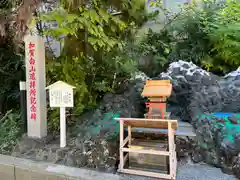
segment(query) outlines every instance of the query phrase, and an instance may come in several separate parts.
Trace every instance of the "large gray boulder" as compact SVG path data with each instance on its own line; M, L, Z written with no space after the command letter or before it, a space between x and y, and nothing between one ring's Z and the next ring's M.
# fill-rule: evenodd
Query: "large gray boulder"
M220 88L218 83L219 77L208 72L200 68L194 64L180 60L179 61L171 63L169 67L166 72L161 73L158 77L158 79L170 79L173 85L173 90L172 94L168 100L168 105L169 111L171 111L175 116L180 117L182 121L187 121L191 122L193 116L198 110L198 106L203 107L202 103L206 103L207 97L204 94L208 93L208 95L213 94ZM210 107L212 111L218 110L217 107ZM218 101L218 97L214 97L213 101ZM209 93L204 91L209 89ZM197 108L192 109L191 105L192 106ZM201 93L197 96L196 93ZM207 102L209 104L211 102ZM200 96L202 97L196 97Z
M196 142L197 145L193 152L192 157L195 162L204 161L217 167L221 167L224 172L233 173L239 177L238 171L240 166L239 162L240 142L240 122L239 118L240 106L240 68L230 73L223 77L220 77L206 71L198 67L192 63L181 61L171 63L167 71L159 75L158 79L170 79L173 85L173 91L171 96L168 101L168 111L171 111L175 116L180 117L180 120L189 122L194 126L197 135ZM230 115L219 117L214 114L216 112L228 112Z
M226 112L236 112L234 113L240 112L240 73L240 68L237 69L237 70L230 73L223 77L219 82L223 95L223 106L224 104L223 110Z

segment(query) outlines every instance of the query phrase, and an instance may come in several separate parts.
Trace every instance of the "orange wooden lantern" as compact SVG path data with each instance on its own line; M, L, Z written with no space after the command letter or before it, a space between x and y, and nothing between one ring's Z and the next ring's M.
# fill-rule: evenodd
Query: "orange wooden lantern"
M149 118L151 118L151 116L153 109L159 109L159 110L161 113L162 119L164 119L164 113L166 110L166 99L171 95L172 89L172 85L170 81L171 80L147 80L142 93L142 96L148 97L149 98L149 102L146 103L147 108L149 108L148 117Z

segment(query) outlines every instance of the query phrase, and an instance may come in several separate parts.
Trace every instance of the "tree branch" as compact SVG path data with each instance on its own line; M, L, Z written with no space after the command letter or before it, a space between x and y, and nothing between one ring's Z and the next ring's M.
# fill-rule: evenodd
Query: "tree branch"
M19 3L19 6L13 9L6 13L6 16L0 17L0 36L6 36L8 35L6 30L8 26L11 30L12 30L14 34L16 39L21 40L22 40L28 28L27 29L27 24L28 24L32 17L34 12L38 9L42 2L43 3L47 0L21 0L21 3ZM54 2L54 0L49 0L46 2Z

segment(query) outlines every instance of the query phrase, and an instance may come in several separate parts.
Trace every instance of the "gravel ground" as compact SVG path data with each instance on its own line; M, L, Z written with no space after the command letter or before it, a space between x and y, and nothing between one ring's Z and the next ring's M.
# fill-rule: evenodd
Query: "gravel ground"
M218 168L212 167L208 165L204 164L194 164L190 162L182 164L179 164L177 175L177 180L236 180L238 179L233 176L232 176L222 173L220 169ZM122 180L157 180L154 178L143 177L138 176L124 175L120 175L122 176Z

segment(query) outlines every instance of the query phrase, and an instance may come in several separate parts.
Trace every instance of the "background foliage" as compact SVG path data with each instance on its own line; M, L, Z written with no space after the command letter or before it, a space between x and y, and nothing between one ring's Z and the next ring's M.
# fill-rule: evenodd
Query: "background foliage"
M152 58L152 63L157 60L157 64L168 64L173 61L180 59L193 62L198 65L207 70L222 75L236 69L240 64L240 55L238 50L240 44L239 37L240 33L239 30L240 26L239 15L240 10L239 1L231 0L224 2L226 3L209 0L202 2L202 7L195 3L183 6L179 14L172 15L167 18L163 28L159 28L159 31L153 33L149 32L143 41L139 44L140 48L145 43L144 49L142 54L151 54L158 53L157 58ZM154 65L149 69L143 70L151 76L154 74L148 72L159 72L159 67ZM167 55L162 50L166 48ZM168 13L167 9L165 13ZM168 37L167 43L165 43Z
M7 154L11 153L12 149L16 144L19 139L20 139L22 134L23 134L23 125L21 121L19 112L18 111L10 110L8 111L7 111L5 115L0 116L0 131L1 129L0 138L0 153L3 154Z
M3 112L3 114L8 110L14 108L19 108L19 81L25 79L24 74L23 57L22 55L23 51L19 51L18 54L13 47L14 41L14 34L10 26L6 26L3 30L0 25L0 35L1 35L1 32L5 31L9 32L5 36L0 36L0 90L0 116ZM20 2L18 1L5 0L0 2L0 21L6 17L6 15L11 9L12 8Z
M149 30L145 36L140 38L136 37L138 30L144 25L147 20L157 17L158 12L147 14L144 0L123 0L119 1L107 0L95 0L91 1L85 0L61 0L59 4L48 12L41 12L37 9L39 2L25 1L23 8L20 1L5 0L0 5L0 35L4 34L0 39L0 111L3 115L11 108L19 108L19 80L24 80L24 74L23 51L14 49L14 44L22 45L16 38L16 34L24 34L27 24L30 29L34 25L40 34L48 38L53 38L61 42L61 50L60 55L56 56L50 52L47 57L47 85L60 80L65 81L76 87L75 94L75 104L74 109L69 109L67 114L78 116L90 108L96 106L106 92L114 92L122 82L127 80L137 71L143 71L148 75L153 77L165 70L168 64L179 59L193 62L209 71L222 75L237 68L240 64L240 5L239 0L227 0L224 4L211 0L203 1L201 7L194 2L183 6L178 14L163 8L162 1L157 1L151 5L156 7L162 16L165 16L166 22L161 22L158 31ZM58 132L59 126L59 110L49 109L48 113L49 121L49 130ZM18 14L13 13L13 9L21 9ZM67 122L74 123L73 116L68 116L72 121ZM31 27L27 21L32 18ZM26 9L29 4L33 5L30 9Z
M85 110L95 106L101 98L107 92L114 91L118 85L122 81L129 78L131 74L136 70L136 64L134 60L129 57L126 58L122 56L126 50L127 45L126 40L130 41L134 29L140 25L146 19L144 1L121 1L121 4L114 1L101 1L96 0L92 1L83 1L73 4L67 2L69 1L62 1L59 7L48 13L41 14L36 18L34 23L40 20L45 23L50 23L55 22L56 26L43 29L44 34L61 42L62 46L62 50L59 57L49 58L47 61L47 75L48 85L58 80L64 81L76 87L75 96L75 106L71 114L79 115ZM59 130L59 124L58 112L52 109L49 116L51 129Z

